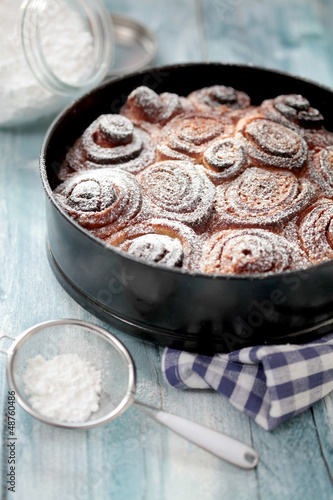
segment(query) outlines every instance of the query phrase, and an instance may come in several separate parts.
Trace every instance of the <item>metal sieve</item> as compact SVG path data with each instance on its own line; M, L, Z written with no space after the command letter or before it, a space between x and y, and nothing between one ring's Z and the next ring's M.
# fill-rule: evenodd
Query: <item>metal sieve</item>
M136 369L133 359L125 346L113 335L103 328L87 322L71 319L45 321L30 328L14 339L4 334L0 338L8 338L14 341L7 351L0 351L7 355L7 378L11 390L15 391L17 401L29 414L45 423L59 427L71 429L89 429L109 422L122 414L132 403L138 408L154 419L205 450L227 461L245 469L256 468L259 458L255 450L241 442L218 432L184 418L164 411L139 401L135 399L136 383ZM52 419L40 413L33 408L25 391L23 377L29 360L39 355L43 356L45 360L50 360L59 355L76 353L81 358L90 362L96 369L101 371L102 383L99 408L97 412L92 413L89 419L83 422L66 422Z

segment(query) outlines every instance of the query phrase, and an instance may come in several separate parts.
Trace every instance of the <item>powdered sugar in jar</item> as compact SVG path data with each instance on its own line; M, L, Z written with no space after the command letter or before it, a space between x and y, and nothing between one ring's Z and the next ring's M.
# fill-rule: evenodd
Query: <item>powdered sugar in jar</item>
M103 80L107 73L112 60L114 44L114 38L111 17L100 0L16 0L2 0L0 4L0 126L10 126L30 122L54 113L62 107L72 98Z

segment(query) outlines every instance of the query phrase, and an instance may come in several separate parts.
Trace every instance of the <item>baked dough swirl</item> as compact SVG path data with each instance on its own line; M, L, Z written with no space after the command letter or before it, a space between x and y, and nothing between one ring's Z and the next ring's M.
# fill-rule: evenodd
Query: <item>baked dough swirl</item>
M209 273L230 274L242 275L264 273L273 273L296 269L308 265L307 259L301 255L296 246L293 245L284 237L263 229L242 229L238 230L227 230L216 233L209 239L205 246L204 253L201 263L201 270Z
M159 95L151 89L145 86L140 86L131 92L121 110L120 113L128 118L136 124L142 125L142 122L146 122L163 125L172 118L177 115L186 112L195 110L194 106L185 98L173 93L166 92Z
M333 198L333 146L331 146L318 152L314 154L312 159L309 163L309 177L320 189L324 193L326 197Z
M213 86L207 87L194 91L188 95L188 99L194 104L198 111L206 113L212 112L219 114L223 114L231 110L244 109L250 105L250 98L246 93L234 89L234 88L222 85L215 85Z
M147 168L138 177L149 211L156 217L161 217L182 222L187 224L201 231L205 230L205 225L211 215L215 194L215 188L206 175L199 170L196 166L189 161L170 161L158 162Z
M254 163L259 166L267 166L276 167L293 170L300 170L304 165L307 159L308 147L306 141L295 131L285 126L270 120L261 118L260 116L250 116L240 120L237 126L237 136L245 139L249 156Z
M199 238L193 230L181 223L164 219L153 219L138 224L134 224L111 236L106 242L121 249L132 255L139 257L146 260L170 267L175 267L185 269L196 269L199 252Z
M301 221L299 228L299 236L302 246L313 264L316 264L333 258L333 204L332 200L323 199L314 206Z
M118 169L100 169L76 174L70 177L56 188L54 196L69 215L82 226L88 229L96 236L100 238L105 238L124 227L138 215L142 206L142 200L141 189L134 176Z
M287 95L281 95L276 97L276 98L263 101L259 109L269 118L289 126L292 125L310 127L321 125L323 123L324 119L321 113L316 109L310 106L309 102L306 98L299 94L289 94Z
M215 185L219 184L234 177L242 172L247 165L247 155L246 148L243 141L238 140L232 137L229 137L218 140L205 150L203 157L203 165L205 168L205 173Z
M317 149L333 145L333 134L325 129L323 125L324 121L324 117L319 110L312 107L307 99L301 95L298 94L280 95L273 99L265 100L257 110L268 118L283 124L297 131L307 142L309 149Z
M121 115L113 114L102 115L91 124L68 152L66 156L65 162L59 174L59 178L63 180L72 172L77 172L105 167L120 167L128 172L136 174L142 170L155 159L155 148L154 143L148 133L134 126L131 121Z
M222 136L232 132L234 127L229 119L225 118L220 120L210 115L198 113L189 113L191 114L182 115L171 120L165 127L161 136L157 149L157 159L162 160L169 159L182 160L190 158L194 160L200 161L203 153L214 140Z
M215 207L217 215L216 226L223 227L278 227L298 214L315 200L316 196L315 189L307 179L297 179L295 175L288 171L270 170L254 167L246 169L239 177L227 184L219 186L216 190L216 202Z

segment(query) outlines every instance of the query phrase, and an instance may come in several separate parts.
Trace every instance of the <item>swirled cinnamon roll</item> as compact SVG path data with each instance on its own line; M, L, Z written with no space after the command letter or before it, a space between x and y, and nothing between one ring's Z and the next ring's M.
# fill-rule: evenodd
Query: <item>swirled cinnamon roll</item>
M101 169L92 171L75 174L57 187L55 191L55 197L68 214L82 226L88 229L96 236L100 238L105 238L129 224L140 212L142 205L141 189L134 176L118 169Z
M186 112L195 111L195 108L188 99L173 93L166 92L159 95L151 89L145 86L140 86L131 92L119 113L128 118L136 124L144 127L144 123L163 125L172 118L177 115Z
M309 176L313 182L315 182L320 190L325 196L329 198L333 198L333 146L323 149L318 152L314 154L309 164Z
M312 107L307 99L301 95L297 94L291 94L287 95L281 95L272 99L263 101L259 109L269 118L284 124L288 126L293 124L297 126L306 127L315 127L323 123L324 119L321 113L316 109Z
M68 152L63 165L58 176L63 181L70 173L95 169L103 167L118 167L131 173L137 173L144 169L147 165L153 162L155 158L155 148L154 143L148 133L134 126L132 122L125 117L114 114L102 115L91 124Z
M169 159L180 160L185 160L191 158L200 161L203 153L212 142L223 135L230 134L234 128L231 121L227 118L220 120L210 115L198 113L192 113L177 117L170 121L165 127L160 137L157 149L157 156L158 160L165 160Z
M219 186L216 190L216 199L215 208L217 216L216 221L217 227L225 228L238 226L249 227L278 227L298 214L315 200L316 196L315 189L307 179L298 179L290 172L276 170L272 171L256 167L252 167L245 170L239 177L227 184Z
M203 161L204 171L214 184L219 184L234 177L242 172L247 167L247 154L244 142L232 137L216 140L210 147L206 149L203 155Z
M188 99L192 102L198 111L205 113L225 114L231 110L244 109L250 106L250 98L246 93L234 89L234 88L222 85L214 85L214 86L202 88L193 92L188 95Z
M293 170L299 170L303 167L307 160L308 147L306 141L295 131L285 126L270 120L261 118L260 116L252 115L239 121L237 128L237 136L245 139L248 153L252 161L259 166L263 166L278 167Z
M139 175L138 179L150 211L155 216L179 221L194 227L200 231L205 230L205 225L211 215L215 194L215 188L206 175L199 170L196 166L189 161L164 161L155 163Z
M258 111L263 113L268 118L278 122L294 129L305 139L310 149L316 149L333 145L333 134L323 128L324 119L323 115L316 109L312 107L307 99L301 95L297 94L290 94L288 95L282 95L275 98L263 101Z
M328 146L333 146L333 133L327 130L323 127L319 127L315 129L299 129L302 136L306 141L310 150L318 151L323 148L330 147Z
M312 263L316 264L333 258L333 201L324 199L318 202L305 216L300 223L299 228L299 237L302 245Z
M201 261L201 268L204 272L213 273L242 275L264 273L273 273L297 269L308 266L310 262L300 254L296 246L289 243L287 239L269 231L261 229L242 229L240 230L227 230L217 233L206 243L203 257Z
M121 249L131 254L146 260L170 267L175 267L185 269L196 269L199 252L199 238L192 229L178 222L165 219L153 219L149 221L132 225L113 235L106 242Z

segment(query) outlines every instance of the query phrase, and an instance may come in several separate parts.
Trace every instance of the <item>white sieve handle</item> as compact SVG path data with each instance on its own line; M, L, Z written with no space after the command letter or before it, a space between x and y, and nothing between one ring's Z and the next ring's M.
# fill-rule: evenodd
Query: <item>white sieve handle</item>
M259 457L254 449L239 441L216 431L182 417L163 411L139 401L135 400L134 404L148 415L154 419L193 443L218 457L242 468L247 469L251 469L257 466Z

